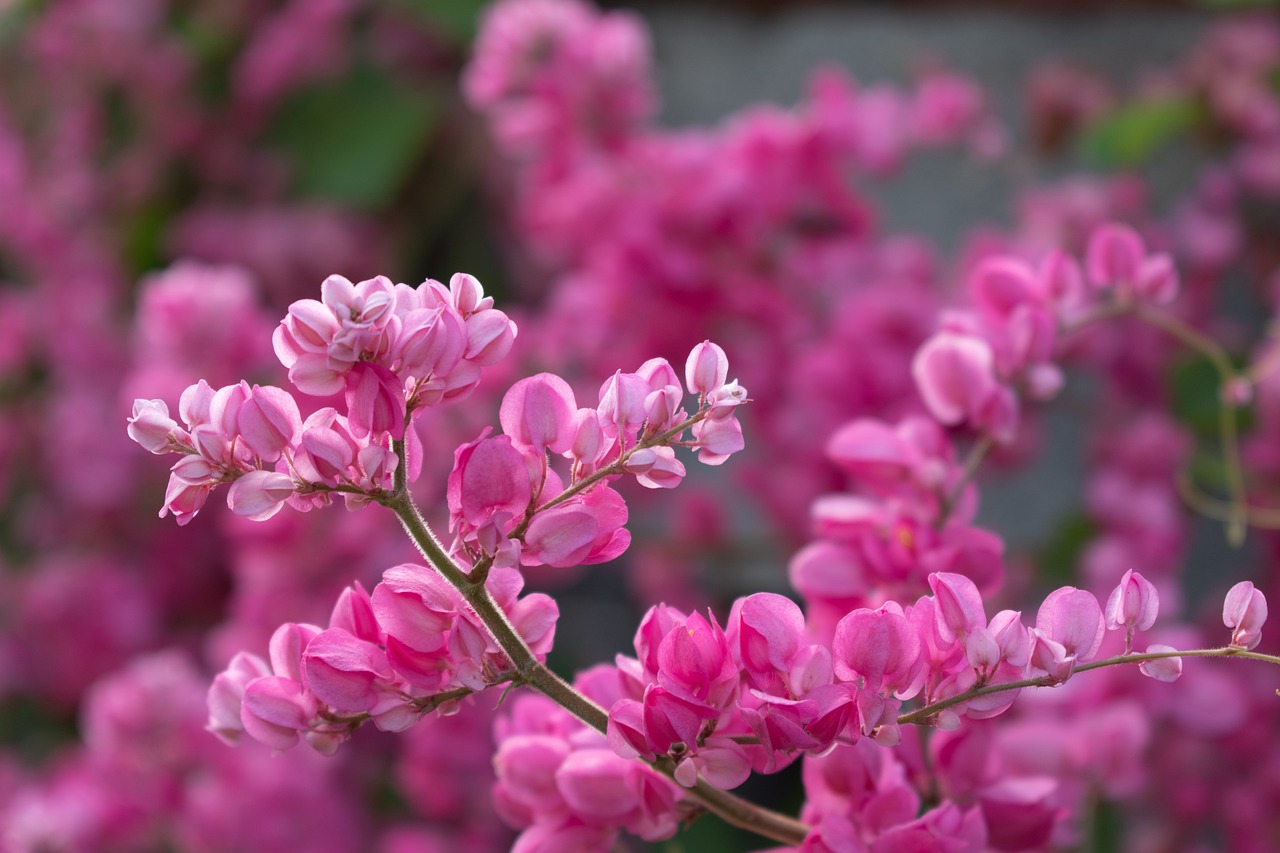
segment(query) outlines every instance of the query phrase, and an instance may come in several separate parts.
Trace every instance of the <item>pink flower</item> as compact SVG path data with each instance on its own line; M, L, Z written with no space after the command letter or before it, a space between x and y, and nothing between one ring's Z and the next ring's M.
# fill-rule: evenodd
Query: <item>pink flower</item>
M1068 586L1051 592L1039 609L1036 627L1033 631L1035 642L1032 652L1032 665L1046 671L1054 679L1060 681L1069 677L1075 665L1092 659L1101 645L1105 630L1103 615L1095 597L1089 592Z
M1159 603L1157 589L1140 574L1128 569L1121 579L1118 585L1109 598L1106 609L1106 621L1108 629L1117 630L1123 627L1126 633L1126 650L1130 645L1134 632L1148 630L1154 623L1157 616Z
M285 450L296 445L300 436L302 423L297 403L290 393L276 387L254 385L236 414L236 427L241 438L253 453L265 462L275 462Z
M710 341L704 341L691 351L686 363L686 386L691 394L702 396L709 394L726 383L728 366L727 357L723 349Z
M912 374L926 406L934 417L945 425L954 425L969 420L977 420L990 406L998 390L994 374L994 357L989 343L975 336L944 331L934 335L918 351L912 363Z
M215 677L208 691L209 718L206 729L228 745L236 745L244 728L241 718L241 707L245 690L250 683L271 675L270 666L257 655L241 652L235 655L225 670Z
M757 593L735 602L729 617L727 635L749 684L775 695L786 695L785 679L802 648L806 645L804 617L798 605L786 597L771 593Z
M406 405L402 382L387 368L374 363L362 362L354 365L345 375L345 401L347 408L347 423L353 437L362 442L388 435L394 440L404 439L406 424Z
M286 474L260 470L249 472L239 477L232 483L227 496L227 503L232 512L255 521L262 521L274 516L295 493L296 485L292 477Z
M891 602L876 610L861 608L850 613L838 623L832 645L834 669L837 677L846 682L864 682L869 693L894 694L903 699L909 698L919 690L921 666L920 641L897 605Z
M550 509L540 511L533 517L526 532L520 558L525 565L539 565L566 566L596 564L614 559L625 551L631 540L630 533L624 528L628 515L626 504L618 493L603 483Z
M562 378L548 373L542 373L519 381L512 386L503 397L500 413L500 419L503 430L517 446L529 449L539 456L546 450L559 454L569 450L577 437L574 421L578 410L572 389Z
M1145 675L1159 681L1166 682L1172 682L1178 679L1182 672L1182 657L1167 657L1143 661L1139 665L1140 671ZM1161 644L1152 644L1146 650L1146 654L1165 653L1177 651L1174 647Z
M169 409L162 400L134 400L132 414L128 420L128 433L130 438L153 454L170 452L175 449L175 445L190 445L190 438L169 415Z
M1243 581L1233 586L1228 592L1224 602L1223 619L1225 626L1232 629L1231 645L1251 649L1257 646L1261 638L1261 629L1267 617L1267 606L1265 596L1248 581Z

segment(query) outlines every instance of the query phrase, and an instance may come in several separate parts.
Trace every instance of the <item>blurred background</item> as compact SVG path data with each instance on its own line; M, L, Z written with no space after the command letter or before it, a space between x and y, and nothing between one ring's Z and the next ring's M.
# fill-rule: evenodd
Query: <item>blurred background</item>
M261 653L280 622L325 620L339 589L413 556L389 513L335 509L251 524L211 504L187 527L159 519L167 466L127 440L124 424L134 397L176 399L195 380L284 382L269 336L292 300L314 297L328 274L413 283L470 271L521 327L515 353L470 399L433 413L421 426L429 461L416 496L444 530L443 485L455 446L494 422L503 389L528 372L554 369L591 394L604 378L659 354L680 365L692 344L713 337L757 402L743 420L750 452L722 469L695 472L675 496L627 493L636 545L616 564L528 577L560 600L562 616L552 666L567 674L626 651L643 608L659 601L724 613L734 597L763 589L814 599L788 562L810 539L808 504L845 482L823 451L829 434L854 417L896 418L920 410L906 367L943 308L964 301L964 273L986 254L1078 250L1091 227L1113 217L1131 222L1179 260L1187 293L1182 311L1245 360L1257 359L1275 306L1280 186L1280 22L1270 4L1133 2L605 3L435 0L0 0L0 845L8 851L505 850L514 839L489 806L492 711L480 705L393 737L365 730L336 758L221 745L203 730L208 679L240 648ZM1210 488L1220 485L1214 374L1159 339L1128 329L1079 353L1080 374L1046 413L1026 412L1024 436L984 471L981 521L1008 542L990 592L1006 604L1060 582L1106 591L1129 566L1161 578L1164 610L1195 632L1234 579L1271 579L1275 541L1262 532L1242 551L1227 551L1220 528L1185 510L1173 474L1188 469ZM1090 783L1092 822L1068 843L1083 849L1234 849L1251 835L1268 850L1279 780L1251 776L1232 789L1218 757L1274 749L1275 719L1248 681L1217 674L1184 687L1158 725L1187 734L1166 775L1198 779L1196 791L1160 789L1161 765L1140 751L1118 787ZM1280 484L1280 394L1262 387L1245 423L1252 490L1263 505ZM751 850L752 841L703 820L658 850ZM748 793L794 811L800 801L798 766ZM1239 712L1207 725L1199 712L1229 695ZM919 594L922 575L865 596ZM1182 823L1157 816L1178 801Z

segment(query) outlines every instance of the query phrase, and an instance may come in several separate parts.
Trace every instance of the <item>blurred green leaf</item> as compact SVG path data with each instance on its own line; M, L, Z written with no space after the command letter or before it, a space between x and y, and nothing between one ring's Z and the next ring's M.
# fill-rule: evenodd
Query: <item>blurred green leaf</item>
M1076 578L1076 570L1081 556L1085 548L1098 534L1098 524L1083 514L1073 514L1058 524L1050 538L1038 554L1037 565L1041 579L1053 583L1067 584Z
M1088 848L1095 853L1117 853L1122 849L1121 842L1123 835L1124 823L1119 809L1116 804L1104 799L1099 798L1094 801L1092 820L1092 830Z
M1200 489L1213 494L1225 494L1228 490L1226 469L1220 452L1215 448L1210 448L1196 453L1191 460L1188 471L1190 478Z
M327 85L311 87L293 96L281 109L269 139L291 157L297 191L303 195L319 197L362 208L374 208L388 203L407 179L440 119L442 108L439 93L406 86L371 68L360 68L346 78Z
M477 32L479 15L490 0L397 0L400 4L409 8L419 15L430 24L462 43L470 43Z
M1136 104L1097 122L1086 134L1082 142L1085 155L1099 166L1135 167L1150 157L1154 152L1177 136L1193 127L1202 118L1203 108L1192 99Z
M0 1L0 44L5 44L16 41L21 38L30 20L43 10L44 3L39 0L13 0L7 5Z
M1170 394L1172 411L1175 417L1202 437L1209 438L1218 436L1221 401L1220 381L1217 371L1207 359L1193 357L1176 362L1170 370L1166 379ZM1237 409L1237 427L1240 432L1247 432L1253 425L1253 410L1251 406Z
M166 205L154 204L141 211L129 224L123 240L123 253L129 268L135 277L164 265L166 258L164 250L164 237L175 211Z

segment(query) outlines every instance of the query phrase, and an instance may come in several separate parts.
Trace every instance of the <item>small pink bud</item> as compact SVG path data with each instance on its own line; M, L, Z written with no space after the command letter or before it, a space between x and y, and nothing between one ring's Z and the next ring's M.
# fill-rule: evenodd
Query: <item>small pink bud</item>
M185 432L180 429L175 421L170 417L167 405L162 400L150 400L138 399L134 401L131 417L128 420L128 434L131 439L153 454L161 454L171 450L170 437L185 436Z
M696 395L706 395L725 384L727 378L728 364L727 357L722 348L708 340L694 347L686 361L686 385L690 393Z
M1251 582L1243 581L1230 588L1224 603L1223 618L1225 626L1232 629L1231 645L1251 649L1259 644L1261 637L1261 629L1267 617L1267 605L1264 595Z
M1124 628L1130 637L1134 631L1146 631L1154 624L1158 611L1158 595L1155 587L1141 575L1129 569L1122 578L1108 600L1106 611L1107 628L1113 630Z
M273 462L278 459L284 450L297 444L302 426L298 405L293 396L279 387L255 385L239 410L236 417L238 431L242 440L256 456L268 462Z
M486 301L482 285L475 277L465 273L455 273L450 280L449 288L451 300L455 308L465 317L469 316L478 310L483 310L492 306L492 297Z

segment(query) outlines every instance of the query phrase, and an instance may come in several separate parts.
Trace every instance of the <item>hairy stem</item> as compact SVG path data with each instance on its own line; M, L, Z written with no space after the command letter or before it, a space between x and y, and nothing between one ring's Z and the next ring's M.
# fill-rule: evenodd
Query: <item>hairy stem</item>
M489 594L483 582L476 582L447 552L423 518L407 492L401 492L383 501L399 518L406 531L421 553L440 574L459 591L491 633L516 670L517 676L511 680L532 687L555 701L584 723L602 733L606 731L608 719L607 712L539 661ZM695 788L686 790L686 795L730 824L787 845L800 845L810 828L793 818L758 806L699 780Z

